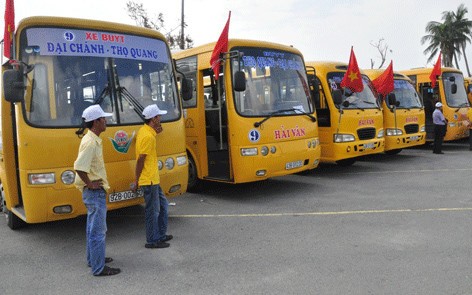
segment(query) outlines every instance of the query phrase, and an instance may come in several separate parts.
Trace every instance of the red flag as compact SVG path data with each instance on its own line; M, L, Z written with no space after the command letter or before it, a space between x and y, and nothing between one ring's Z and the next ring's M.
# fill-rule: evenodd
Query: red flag
M210 63L211 66L215 75L215 80L217 80L219 76L220 65L222 60L219 55L224 52L227 52L228 48L228 33L230 21L231 14L230 10L229 15L226 24L215 46L211 56Z
M430 75L430 79L432 83L432 88L435 88L437 80L437 76L440 76L441 74L441 53L440 51L438 59Z
M4 19L5 23L4 32L4 56L8 58L12 58L11 51L11 47L13 39L13 34L15 30L14 9L14 0L6 0L5 11Z
M341 87L346 87L350 89L351 91L356 92L362 92L364 87L363 86L363 82L357 62L353 49L353 47L351 47L351 51L349 63L347 70L342 81L341 82Z
M382 74L372 81L372 83L377 92L385 97L394 90L394 81L393 68L393 64L392 60L390 64L387 68Z

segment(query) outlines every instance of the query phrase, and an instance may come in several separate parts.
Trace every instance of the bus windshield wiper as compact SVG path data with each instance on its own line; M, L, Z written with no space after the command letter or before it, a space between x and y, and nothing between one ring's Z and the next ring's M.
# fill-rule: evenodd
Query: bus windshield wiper
M307 116L314 122L316 121L316 118L310 114L307 113L300 110L301 109L294 108L290 108L292 109L284 109L275 111L271 113L262 120L254 123L254 127L258 127L264 123L266 121L272 117L278 114L280 114L286 112L294 112L299 114L303 114Z
M93 104L101 104L104 98L110 94L110 88L108 84L102 89L102 90L99 96L94 100Z
M118 93L122 94L123 97L132 105L135 112L144 120L144 118L142 114L143 109L144 109L142 105L139 102L125 87L121 86L120 85L117 89Z

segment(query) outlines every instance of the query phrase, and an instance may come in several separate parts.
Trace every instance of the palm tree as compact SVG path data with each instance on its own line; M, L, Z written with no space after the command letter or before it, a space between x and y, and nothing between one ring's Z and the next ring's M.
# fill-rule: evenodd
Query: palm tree
M456 12L450 11L444 11L442 19L448 28L456 48L454 53L454 57L459 56L462 54L464 57L465 62L468 76L472 76L471 75L465 50L467 42L471 44L471 39L469 36L472 32L472 21L468 20L465 16L468 10L463 3L457 8ZM459 68L457 65L457 59L456 62L456 66Z
M421 44L429 43L428 47L424 51L424 55L430 54L427 61L428 63L434 60L438 53L438 50L442 52L443 56L442 60L443 66L450 67L452 66L452 61L454 54L456 51L455 47L455 43L452 39L452 37L449 32L449 28L446 23L443 23L435 21L430 21L427 25L425 30L428 34L421 38Z

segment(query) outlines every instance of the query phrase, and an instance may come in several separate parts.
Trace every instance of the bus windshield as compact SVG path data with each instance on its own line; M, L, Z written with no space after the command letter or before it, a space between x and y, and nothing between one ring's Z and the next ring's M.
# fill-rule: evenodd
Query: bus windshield
M396 108L407 108L405 109L414 108L421 108L422 104L418 94L412 84L405 80L400 80L394 79L394 92L396 100L399 104Z
M464 85L464 79L462 75L458 73L454 73L448 72L450 73L442 73L442 77L443 81L444 89L446 96L447 105L451 107L465 107L469 105L465 88L461 86ZM452 83L457 85L457 92L452 94L451 88Z
M240 69L245 72L247 80L246 89L244 92L235 92L235 104L237 112L243 116L266 116L270 114L277 116L298 115L301 113L311 113L313 112L304 64L301 56L289 52L264 48L234 47L232 51L237 50L242 54L241 61L241 65L239 65L237 59L232 60L232 73Z
M87 106L99 103L105 111L113 113L113 117L107 121L109 125L126 125L142 123L141 112L144 107L153 103L168 111L162 118L163 122L177 120L180 116L180 106L172 71L172 65L167 47L164 41L145 37L107 32L66 28L34 27L23 31L20 40L20 60L29 65L32 71L27 74L27 85L24 107L27 123L40 127L71 127L80 125L82 112Z
M342 108L347 109L366 109L379 108L376 97L371 87L371 82L366 76L362 75L364 88L362 92L353 92L348 88L342 88L340 85L345 73L346 72L332 72L328 73L327 77L331 92L338 89L343 89L343 96L342 94L343 101L349 101L349 106Z

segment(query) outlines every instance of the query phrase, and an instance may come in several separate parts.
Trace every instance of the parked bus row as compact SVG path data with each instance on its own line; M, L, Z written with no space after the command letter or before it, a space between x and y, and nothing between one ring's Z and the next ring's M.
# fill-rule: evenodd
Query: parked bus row
M26 223L37 223L72 218L86 213L79 191L73 185L74 177L73 164L80 142L75 132L81 125L81 113L90 104L99 104L106 112L114 113L104 134L104 156L111 187L106 204L109 210L140 204L143 200L129 189L134 177L135 134L143 122L141 110L151 103L168 112L162 118L163 131L159 136L158 150L161 185L166 195L173 196L201 188L204 181L235 183L251 182L314 169L322 162L334 162L340 165L351 165L361 156L383 152L394 154L405 148L425 143L431 136L429 105L441 100L450 125L445 140L451 140L469 136L465 121L471 111L464 91L462 74L457 70L445 68L437 87L432 89L427 77L432 69L394 73L394 91L386 97L379 97L371 82L383 72L370 69L362 72L363 91L354 92L340 85L349 65L341 62L305 62L301 52L290 46L261 41L230 39L217 77L211 68L210 61L215 42L172 54L163 35L153 30L108 22L52 17L32 17L21 21L14 35L12 55L8 62L2 62L3 81L1 106L1 122L0 203L11 228L17 228Z

